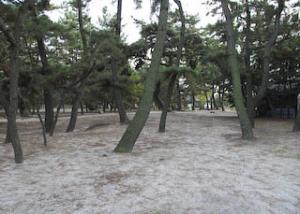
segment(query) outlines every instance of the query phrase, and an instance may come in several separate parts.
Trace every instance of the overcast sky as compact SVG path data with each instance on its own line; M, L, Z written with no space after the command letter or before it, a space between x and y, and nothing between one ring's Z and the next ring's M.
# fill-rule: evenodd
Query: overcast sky
M133 19L145 20L143 21L150 22L150 8L151 0L144 0L141 9L136 9L136 5L135 5L133 0L123 0L122 23L123 27L122 32L127 38L127 42L131 43L139 39L139 30L134 23ZM182 0L183 10L184 8L185 13L193 15L199 14L200 20L199 26L204 26L209 23L213 23L216 19L206 14L209 10L208 6L204 5L202 0ZM89 6L89 14L92 19L92 23L96 25L98 24L99 17L102 17L102 10L105 5L108 9L108 12L112 15L116 13L117 3L113 3L113 0L92 0ZM57 20L63 15L63 11L54 11L49 15L53 20ZM51 0L50 3L57 5L61 5L65 0Z

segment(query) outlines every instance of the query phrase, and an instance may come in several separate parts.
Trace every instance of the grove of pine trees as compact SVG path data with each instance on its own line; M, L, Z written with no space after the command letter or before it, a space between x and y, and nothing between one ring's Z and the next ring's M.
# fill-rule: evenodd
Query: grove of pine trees
M140 39L132 44L126 42L122 26L122 7L129 2L120 0L115 2L116 14L111 16L104 8L99 27L93 24L87 9L90 0L67 0L64 5L64 15L55 23L47 13L56 9L50 0L0 0L0 103L6 119L6 138L3 143L10 143L13 147L16 163L23 163L22 143L19 138L17 118L37 115L39 119L46 147L48 138L55 134L57 121L65 107L70 107L69 121L64 131L71 132L76 129L78 115L86 111L95 112L118 111L120 124L128 126L113 152L127 153L132 151L137 140L145 125L151 109L160 110L160 121L157 125L158 131L162 133L168 131L168 111L183 111L188 109L186 102L190 97L191 110L195 110L197 101L200 102L200 108L225 110L225 107L235 108L238 116L241 130L241 138L250 143L255 137L255 117L259 115L263 106L267 105L275 111L274 103L270 101L279 94L290 99L277 101L279 105L285 104L295 110L294 131L300 131L300 44L300 19L299 15L300 3L296 1L274 0L244 0L240 1L220 0L209 1L212 15L218 16L218 20L213 24L209 24L205 27L198 27L202 17L187 14L181 0L159 0L151 1L151 13L154 21L147 23L136 19L136 24L140 30ZM127 112L137 111L130 121ZM141 6L141 1L135 0L137 7Z

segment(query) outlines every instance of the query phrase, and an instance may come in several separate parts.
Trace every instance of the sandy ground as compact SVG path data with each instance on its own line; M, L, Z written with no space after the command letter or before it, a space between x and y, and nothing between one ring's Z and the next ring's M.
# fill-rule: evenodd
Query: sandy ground
M153 111L146 126L138 141L132 154L116 154L111 153L126 127L118 125L118 117L114 114L80 116L78 127L74 133L63 133L68 118L63 118L59 121L58 132L48 142L48 148L43 147L39 124L36 119L24 119L19 121L20 133L25 155L25 162L19 166L14 163L11 146L0 143L0 213L54 213L99 213L103 214L136 213L170 214L183 213L279 213L300 213L300 135L290 132L293 121L269 120L258 120L255 132L257 139L251 143L241 142L238 122L232 113L217 112L213 115L208 112L182 113L175 112L169 114L168 127L166 134L157 133L159 113ZM0 139L3 143L5 127L2 122Z

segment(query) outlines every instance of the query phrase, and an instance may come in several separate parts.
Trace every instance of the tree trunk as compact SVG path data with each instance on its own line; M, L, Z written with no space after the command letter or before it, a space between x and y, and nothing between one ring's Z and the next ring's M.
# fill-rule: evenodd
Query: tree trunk
M7 116L8 122L7 124L8 128L8 135L12 143L13 148L15 156L15 163L23 163L23 153L18 133L16 119L17 115L18 101L18 76L19 58L20 38L23 26L24 21L27 15L29 6L32 2L28 0L25 0L23 5L19 6L17 17L15 23L13 30L8 29L6 24L0 16L0 29L10 44L9 53L10 62L10 66L9 81L10 81L9 88L9 99L8 118Z
M117 69L118 71L118 65L114 62L112 62L112 76L114 85L113 94L115 103L118 110L120 122L122 124L128 124L129 122L128 116L127 116L124 104L122 97L121 92L117 86L119 81L118 74ZM122 13L122 0L118 0L117 13L116 33L116 34L120 39L121 31L121 27L122 17L121 19Z
M43 142L45 147L47 146L47 142L46 131L45 125L43 121L42 117L39 110L39 106L37 109L37 114L42 128Z
M253 85L251 68L250 61L251 54L252 52L250 48L251 34L251 14L249 6L248 0L245 0L246 19L245 40L245 48L244 59L246 78L246 104L248 116L251 122L253 129L255 125L255 105L253 97Z
M177 74L172 74L172 75L169 81L168 85L167 92L161 115L160 119L159 128L159 132L165 132L165 128L166 124L167 114L170 107L171 99L173 90L176 82L177 76Z
M95 62L91 63L89 68L85 68L83 73L79 80L78 80L69 87L75 87L75 91L74 96L72 100L72 108L70 120L67 128L66 132L72 132L75 128L77 120L78 110L80 104L80 100L82 96L83 90L89 76L93 71L95 66ZM79 31L82 43L83 52L82 57L82 62L84 62L88 60L90 60L87 48L87 39L85 33L83 19L83 7L82 0L76 0L77 8L77 19L79 27Z
M53 97L49 88L48 87L44 87L44 95L45 113L45 127L46 133L49 133L52 128L54 124L54 118L53 101Z
M121 35L121 31L122 15L122 0L118 0L117 11L117 18L116 29L116 33L119 37Z
M50 83L46 83L44 87L44 94L45 114L45 127L47 134L52 129L54 120L53 99L52 93L48 84ZM43 37L39 36L40 37L37 37L38 50L42 65L42 71L41 73L46 77L50 75L51 75L51 71L49 67L47 55L46 50L46 48Z
M224 106L224 97L225 89L224 82L223 80L222 85L219 86L218 94L219 96L219 104L222 110L223 113L225 111Z
M181 111L181 98L180 93L179 82L175 80L177 80L178 75L177 73L172 75L168 84L167 93L163 103L162 113L161 114L159 126L159 132L165 132L166 121L167 119L167 114L169 110L172 96L174 87L176 82L177 100L177 105L178 109L177 110ZM176 67L179 68L180 64L180 61L182 57L182 50L184 45L185 33L185 18L184 13L181 2L180 0L174 0L178 7L180 15L181 25L180 38L177 51L176 63Z
M300 93L297 98L297 113L293 129L294 132L299 132L300 130Z
M106 112L106 108L107 102L105 100L103 103L102 110L104 114Z
M192 111L195 111L195 94L193 90L192 93Z
M246 108L244 104L244 99L241 88L241 81L238 61L237 54L235 47L235 42L233 24L231 13L228 6L228 1L226 0L221 0L221 1L223 12L226 18L226 23L227 45L229 58L228 61L229 67L231 71L233 85L234 101L237 112L239 117L242 134L242 139L248 140L252 140L254 138L251 121L250 120L248 116Z
M49 133L50 136L53 136L55 129L58 119L61 107L65 108L64 107L64 92L61 96L61 98L56 110L56 113L54 118L54 122L52 128Z
M122 102L122 97L121 92L118 85L118 81L117 66L115 62L112 62L112 79L113 91L113 95L116 107L118 109L120 122L122 124L128 124L129 120L126 113L123 101Z
M12 46L10 52L10 58L11 68L9 76L10 80L9 89L9 97L10 99L8 111L8 125L7 123L8 133L9 139L11 140L14 151L15 157L15 162L18 163L22 163L23 161L23 153L18 133L16 119L17 115L18 101L18 73L17 69L19 64L19 58L18 60L19 53L18 46Z
M78 93L75 93L75 95L72 100L72 106L71 115L68 126L66 132L73 132L75 128L77 120L78 113L78 109L80 100L79 95Z
M160 92L161 83L159 80L156 84L154 94L154 96L153 100L154 98L154 102L160 111L161 110L162 110L164 104L163 103L159 96Z
M245 62L245 66L247 78L247 112L251 122L253 128L255 125L255 109L259 103L264 97L266 93L268 84L269 77L270 63L271 51L274 44L278 35L280 26L280 17L285 5L285 0L278 0L278 6L275 13L275 20L273 32L271 32L270 36L267 40L264 47L263 62L263 68L262 79L256 96L253 96L253 89L252 76L250 64L251 50L249 45L251 40L250 38L251 34L250 27L251 29L251 13L250 13L248 0L245 1L246 9L246 29L245 52L244 58Z
M84 108L82 102L80 102L81 115L84 115Z
M161 0L159 20L157 36L157 40L155 44L153 53L150 67L148 72L147 77L145 82L144 91L139 108L136 113L132 121L127 128L118 145L114 150L116 152L131 152L137 139L143 128L145 124L151 109L153 98L153 94L155 89L155 85L157 80L157 75L159 68L163 51L164 44L166 36L167 25L169 2L169 0Z
M177 109L175 110L180 111L182 110L181 96L180 91L179 78L176 82L176 95L177 105Z
M18 100L18 104L19 112L21 117L28 117L29 115L29 111L22 97L19 97Z

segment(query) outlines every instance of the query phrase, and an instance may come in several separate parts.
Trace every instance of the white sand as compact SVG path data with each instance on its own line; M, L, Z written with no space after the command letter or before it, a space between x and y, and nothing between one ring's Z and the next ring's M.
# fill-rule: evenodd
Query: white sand
M159 117L158 112L153 112L132 154L115 154L111 152L123 133L125 126L118 126L117 115L113 114L80 116L77 130L73 133L62 133L67 123L67 118L61 119L58 127L61 131L49 140L49 147L43 149L38 120L21 120L19 127L26 160L20 165L14 164L11 146L0 143L0 213L33 213L99 213L103 214L144 213L164 214L169 213L250 213L291 213L296 214L300 212L300 134L290 133L291 121L258 121L255 132L258 139L251 143L245 144L239 139L240 133L238 124L234 114L217 112L213 115L208 112L184 113L171 113L168 122L166 134L157 133ZM97 123L104 124L86 132L86 128ZM0 138L4 138L5 127L2 123Z

